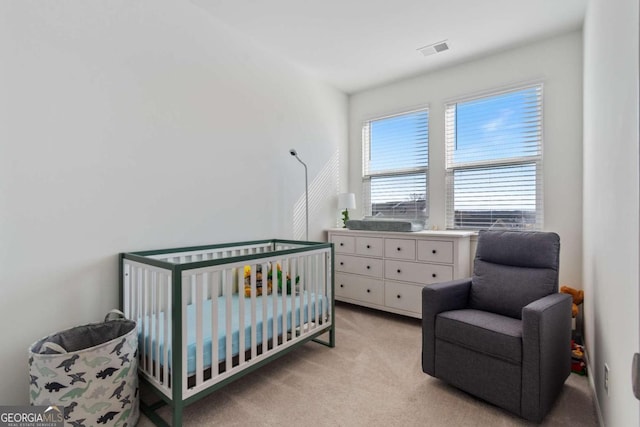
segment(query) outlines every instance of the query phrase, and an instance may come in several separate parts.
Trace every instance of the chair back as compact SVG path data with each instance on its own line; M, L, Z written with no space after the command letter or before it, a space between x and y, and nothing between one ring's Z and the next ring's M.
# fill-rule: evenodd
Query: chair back
M470 297L470 307L476 309L521 319L522 308L531 302L558 291L558 277L560 240L558 235L552 232L504 231L483 230L479 232Z

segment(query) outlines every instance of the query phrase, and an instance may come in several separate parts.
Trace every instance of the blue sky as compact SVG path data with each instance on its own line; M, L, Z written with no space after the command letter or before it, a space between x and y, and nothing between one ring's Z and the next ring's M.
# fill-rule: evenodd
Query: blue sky
M452 166L490 160L498 161L539 155L538 141L540 136L539 86L456 104L455 150L449 162ZM535 163L522 166L504 166L488 169L473 168L459 171L455 173L456 210L493 209L535 209L536 188L535 181ZM428 153L424 146L428 136L428 112L423 110L371 122L371 150L370 173L386 170L397 170L403 167L425 167L428 163ZM380 178L372 180L372 203L407 200L418 192L425 192L425 180L413 174L402 179ZM408 183L409 189L401 194L390 187L401 181ZM477 178L480 173L489 178L484 186L477 186ZM509 183L517 182L519 188L515 189Z

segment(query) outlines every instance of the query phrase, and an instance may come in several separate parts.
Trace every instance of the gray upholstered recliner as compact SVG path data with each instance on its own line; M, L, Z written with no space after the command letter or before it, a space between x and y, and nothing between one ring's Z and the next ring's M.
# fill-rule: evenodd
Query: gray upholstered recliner
M572 301L569 295L558 293L559 235L547 232L480 231L472 278L426 286L422 291L423 307L422 332L423 336L422 365L424 372L447 382L456 387L529 420L540 422L551 408L570 372L571 306Z

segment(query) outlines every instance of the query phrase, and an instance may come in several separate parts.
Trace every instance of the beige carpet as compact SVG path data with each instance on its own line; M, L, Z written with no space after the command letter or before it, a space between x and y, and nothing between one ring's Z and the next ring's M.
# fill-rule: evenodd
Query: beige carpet
M420 366L421 344L421 324L418 320L339 303L336 308L337 344L333 349L311 342L188 407L184 415L184 426L457 426L511 426L532 425L496 407L478 400L423 373ZM595 409L587 378L571 374L554 408L541 425L550 426L597 426ZM138 426L152 426L151 422L142 415ZM166 407L159 412L165 419L170 420L169 413Z

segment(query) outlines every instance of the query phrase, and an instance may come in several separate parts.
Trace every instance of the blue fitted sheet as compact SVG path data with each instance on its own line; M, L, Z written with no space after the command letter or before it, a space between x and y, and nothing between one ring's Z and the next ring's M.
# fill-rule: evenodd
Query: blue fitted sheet
M251 299L235 293L231 298L232 340L232 357L239 354L240 323L239 318L240 304L244 303L244 319L245 341L242 351L251 350ZM273 298L277 299L277 336L282 334L283 324L283 301L281 293L256 297L256 341L258 345L262 343L263 337L263 299L267 299L267 340L273 338ZM156 361L156 343L159 339L160 364L164 363L164 312L159 314L159 335L155 337L155 326L149 332L149 326L145 326L145 334L142 330L142 325L139 321L139 343L146 343L146 354L151 354L152 359ZM189 376L196 372L196 307L193 303L187 306L187 319L189 327L187 335L187 369ZM211 327L212 306L210 298L202 303L203 315L203 364L205 368L211 367L212 339ZM226 357L226 347L227 343L226 328L227 307L226 298L222 296L217 298L218 328L218 362L224 361ZM302 312L303 324L308 322L308 304L311 303L311 320L316 318L316 306L321 317L326 297L305 292L302 296ZM291 315L292 307L291 299L295 297L295 327L300 326L300 295L286 295L287 332L291 331L292 327ZM150 325L148 316L145 316L145 324Z

